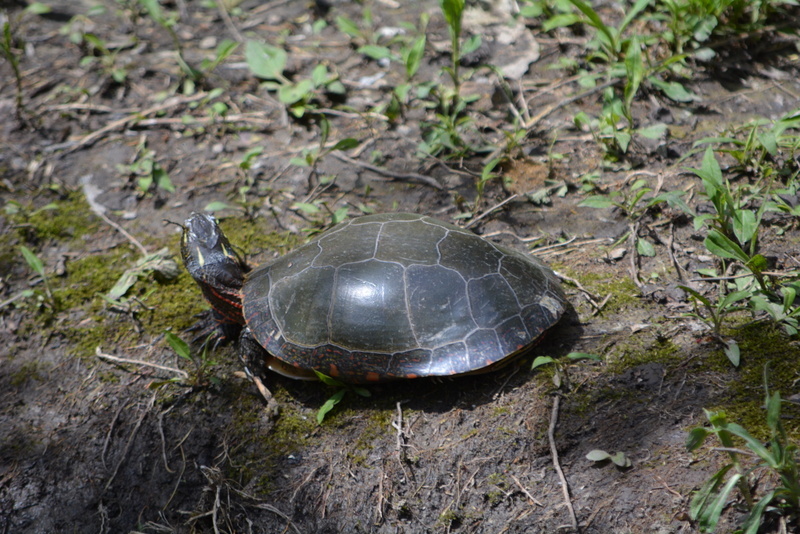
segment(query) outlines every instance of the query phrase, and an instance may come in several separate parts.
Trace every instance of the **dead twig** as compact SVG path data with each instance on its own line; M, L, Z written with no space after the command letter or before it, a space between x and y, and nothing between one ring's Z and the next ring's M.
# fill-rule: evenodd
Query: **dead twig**
M610 86L620 83L620 80L611 80L595 87L549 106L532 118L523 124L523 128L528 130L555 111L593 94L601 91Z
M116 363L138 365L150 367L174 373L185 379L189 379L189 375L183 370L152 363L140 360L121 358L108 354L102 352L99 346L96 349L96 356L103 359Z
M568 484L561 467L555 442L554 434L558 418L560 400L560 396L556 395L553 404L548 432L548 436L553 464L561 483L565 504L569 512L572 525L576 532L580 533L580 529L571 500Z
M531 502L541 507L544 505L532 496L530 492L525 488L517 477L513 473L509 473L510 476L523 493L526 495Z
M443 190L443 186L431 177L415 173L405 173L395 172L357 160L351 158L342 153L337 151L330 154L342 161L357 166L361 167L377 174L401 181L405 181L427 185L439 190Z
M518 198L519 196L518 194L514 194L506 199L484 211L482 214L472 219L469 223L465 225L465 228L469 228L475 225L481 220L502 207Z
M118 129L121 129L138 122L148 116L153 115L178 106L207 98L208 92L202 92L188 97L177 97L169 99L167 102L152 107L140 112L133 113L121 119L116 120L76 141L58 144L47 147L46 151L53 152L62 148L67 148L59 155L64 156L80 149L90 146L107 134Z

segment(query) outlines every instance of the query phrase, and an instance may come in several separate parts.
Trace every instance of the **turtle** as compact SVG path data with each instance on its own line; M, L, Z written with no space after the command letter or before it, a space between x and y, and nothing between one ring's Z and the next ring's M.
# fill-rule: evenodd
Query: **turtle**
M546 331L557 323L567 307L567 299L553 271L532 257L494 243L460 227L419 214L391 213L367 215L345 221L274 261L248 271L211 214L194 213L185 222L181 243L182 260L209 302L220 331L225 336L239 336L239 354L245 362L261 361L267 368L293 378L316 378L316 371L350 384L485 372L505 363L536 343Z

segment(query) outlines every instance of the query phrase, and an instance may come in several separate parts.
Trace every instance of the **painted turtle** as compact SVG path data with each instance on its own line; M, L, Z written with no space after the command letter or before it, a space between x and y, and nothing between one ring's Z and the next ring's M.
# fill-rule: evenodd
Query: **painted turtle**
M524 350L560 319L568 303L552 270L528 256L492 243L464 229L422 215L393 213L364 216L344 222L277 260L248 272L211 215L194 214L186 221L182 241L182 256L187 269L202 289L222 327L241 329L240 352L245 362L265 357L269 368L296 378L313 378L313 369L347 382L360 383L405 378L454 375L481 371Z

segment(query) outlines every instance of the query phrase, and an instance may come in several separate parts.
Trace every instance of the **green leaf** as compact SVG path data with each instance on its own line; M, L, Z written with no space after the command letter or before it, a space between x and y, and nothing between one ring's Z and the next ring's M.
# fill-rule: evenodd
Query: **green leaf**
M745 263L745 266L754 273L760 273L764 271L768 266L767 260L764 256L760 254L756 254Z
M547 356L539 356L534 359L531 367L531 371L543 365L549 364L555 362L554 358Z
M574 13L566 13L564 14L559 14L551 17L542 23L542 31L549 32L557 28L570 26L578 23L582 21L582 18L578 15Z
M295 104L305 99L310 98L313 90L313 82L309 79L304 79L296 84L288 84L282 85L278 91L278 97L281 103L288 105Z
M361 31L359 27L355 22L348 18L344 16L337 16L335 20L337 26L339 30L353 38L361 38Z
M463 0L440 0L440 7L451 32L451 36L458 38L461 34L461 24L465 1Z
M366 45L358 48L358 52L367 56L374 60L389 59L395 59L390 49L384 46L372 45Z
M350 389L360 396L367 398L371 397L371 392L365 388L361 387L354 386Z
M588 197L580 202L579 202L578 206L582 207L601 208L610 208L616 206L616 203L606 196L598 195L594 195Z
M698 427L691 430L687 437L686 443L686 447L688 451L693 452L702 445L706 438L710 433L707 429L702 427Z
M470 54L479 48L482 42L482 37L478 34L477 34L470 37L464 44L461 51L462 55Z
M722 258L733 259L738 260L746 264L750 259L738 245L715 229L710 231L704 242L706 248L712 253Z
M719 493L714 496L705 508L702 515L699 519L701 529L707 531L715 531L720 516L728 501L728 497L742 476L742 475L736 472L728 481Z
M681 84L677 82L666 82L653 76L648 78L648 81L662 92L669 98L674 101L684 103L695 101L699 101L701 99L696 94L688 90Z
M246 41L245 50L245 58L248 66L253 74L261 78L271 80L279 80L283 78L282 74L285 68L287 59L287 54L283 49L279 48L255 41Z
M742 534L757 534L761 525L763 515L767 506L771 503L775 495L775 490L771 490L764 495L761 499L752 509L742 527Z
M236 209L236 207L221 201L212 201L206 205L202 210L211 213L228 209Z
M737 342L731 338L727 340L723 340L724 351L727 357L734 367L739 367L740 361L740 350Z
M50 13L52 11L51 7L47 5L40 2L34 2L25 7L25 12L26 12L38 15Z
M589 452L586 456L587 459L591 461L598 462L604 461L610 459L611 455L605 451L596 449Z
M32 270L41 276L45 277L44 267L43 262L30 250L24 246L19 246L20 250L26 262Z
M169 331L165 331L165 336L167 341L170 346L178 356L187 360L192 361L190 347L185 341L175 334Z
M318 379L325 384L334 387L341 388L345 388L346 386L344 383L329 376L316 370L314 372Z
M405 53L403 58L406 71L407 79L411 79L416 73L420 67L426 45L426 36L422 35L415 40L411 47L409 47Z
M756 215L752 210L740 209L734 210L733 221L733 230L736 237L740 244L744 246L753 239L757 237L759 227Z
M650 257L655 257L656 253L654 245L647 240L643 238L638 238L636 244L637 251L641 256Z
M316 416L318 424L321 425L325 418L328 413L342 400L346 392L347 391L343 389L333 394L319 409Z
M606 26L595 10L581 0L568 0L577 8L589 19L588 23L602 33L605 37L608 44L617 52L615 44L616 44L616 37L610 28Z
M620 451L610 456L611 461L617 466L623 468L627 468L632 466L632 462L624 453Z
M768 426L773 433L777 433L780 423L781 401L780 394L776 391L771 395L767 395L767 401L766 405L767 409L767 422Z
M639 88L644 77L644 68L642 58L642 54L638 38L634 36L630 40L625 55L625 65L627 76L627 81L624 88L624 98L626 109L629 110L634 98L638 92Z
M343 151L350 150L359 146L361 142L356 139L352 138L347 138L339 141L332 147L331 146L330 151L337 150Z
M658 123L653 125L642 128L637 129L636 132L639 135L648 139L658 139L662 137L668 129L666 125L662 123Z

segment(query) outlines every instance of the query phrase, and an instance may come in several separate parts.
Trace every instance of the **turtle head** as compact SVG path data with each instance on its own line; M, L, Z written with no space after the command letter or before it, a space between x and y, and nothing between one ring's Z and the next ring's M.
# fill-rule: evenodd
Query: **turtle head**
M244 281L245 265L236 253L219 227L214 217L206 214L193 213L185 222L181 242L181 253L186 269L199 285L210 304L224 322L243 324L241 289Z

